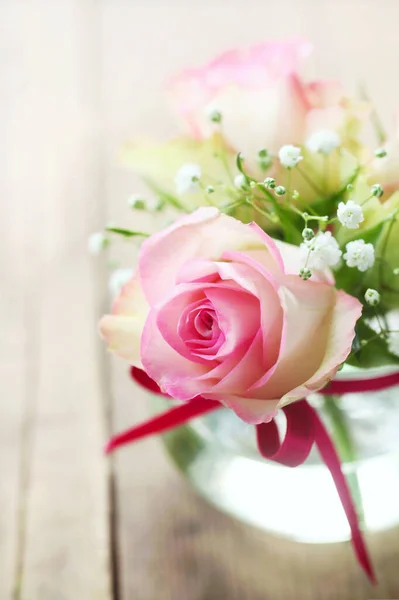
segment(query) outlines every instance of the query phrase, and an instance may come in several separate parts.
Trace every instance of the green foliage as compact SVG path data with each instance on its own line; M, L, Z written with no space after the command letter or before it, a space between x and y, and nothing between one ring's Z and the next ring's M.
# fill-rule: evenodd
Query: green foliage
M346 363L352 366L362 368L369 368L393 365L399 365L399 358L389 352L385 339L378 334L365 323L364 319L360 319L357 323L356 328L356 334L351 353L346 361Z
M140 232L127 229L118 227L108 226L110 227L106 227L106 231L114 233L128 238L133 237L149 237L150 234L144 232Z

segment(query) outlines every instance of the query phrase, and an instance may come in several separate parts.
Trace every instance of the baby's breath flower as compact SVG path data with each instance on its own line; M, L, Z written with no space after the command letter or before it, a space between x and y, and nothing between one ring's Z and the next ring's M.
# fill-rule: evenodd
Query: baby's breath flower
M371 243L367 243L362 239L349 242L346 246L346 252L343 257L348 267L356 267L359 271L364 272L374 265L375 255L374 248Z
M198 183L200 179L202 174L202 170L200 165L188 163L181 166L177 172L175 178L175 182L178 195L183 194L187 192L192 192L198 190Z
M310 152L315 153L321 153L327 155L329 154L340 145L341 141L340 137L337 132L330 130L322 130L315 133L309 137L306 143L306 146Z
M120 268L114 270L111 274L108 281L108 285L109 291L112 297L112 298L116 297L119 293L122 287L132 278L133 274L133 270L128 268Z
M384 192L382 186L379 184L375 184L371 186L371 191L372 195L378 197L378 198L382 197L382 196Z
M258 156L257 158L259 166L264 170L268 169L271 165L273 161L272 157L269 153L267 149L262 149L258 151Z
M291 145L285 145L280 148L278 155L281 163L284 167L288 168L292 168L296 166L303 158L301 155L301 148Z
M302 236L305 241L309 241L313 239L315 236L314 232L311 228L305 227L302 232Z
M209 194L211 194L215 192L215 190L214 186L210 185L208 187L207 185L206 192Z
M380 300L380 295L378 291L374 289L370 288L368 288L364 296L367 303L372 306L376 306L379 304Z
M222 119L222 114L216 107L212 106L208 106L206 110L206 114L209 120L214 123L221 123Z
M264 180L264 184L267 188L272 189L273 189L276 187L276 183L274 178L270 177L268 177Z
M146 207L146 202L144 198L137 194L133 194L128 200L128 206L133 209L138 210L144 210Z
M377 158L385 158L383 157L387 156L387 152L385 148L379 148L375 150L375 153L374 153Z
M337 215L338 219L343 226L349 229L358 229L360 223L364 221L363 212L361 206L352 200L348 200L346 204L344 202L340 202L338 206Z
M299 272L299 276L305 281L311 278L312 274L311 270L308 268L301 268Z
M286 194L286 190L285 187L280 185L280 186L275 187L275 194L278 196L282 196Z
M92 255L98 255L101 251L105 249L109 243L109 239L104 232L95 232L89 236L87 247L88 247L88 252Z
M240 173L234 177L234 183L235 187L241 190L248 190L249 186L247 179L244 174Z
M164 207L165 203L163 199L159 197L154 197L156 198L151 198L147 201L146 202L146 206L149 211L161 211Z
M328 267L334 267L339 263L342 253L337 242L330 232L319 232L313 239L305 241L300 245L303 258L307 261L307 265L312 268L319 270L322 270Z

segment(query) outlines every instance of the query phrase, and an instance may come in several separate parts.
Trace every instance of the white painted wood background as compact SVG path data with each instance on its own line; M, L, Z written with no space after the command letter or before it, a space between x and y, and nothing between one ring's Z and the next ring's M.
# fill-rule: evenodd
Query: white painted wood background
M399 598L399 531L370 541L381 584L372 591L357 568L349 546L306 547L275 540L221 516L196 497L170 466L155 439L124 450L111 460L105 460L101 449L110 430L119 429L142 417L146 410L138 391L133 389L122 364L109 364L96 336L95 322L106 301L104 268L86 255L86 238L108 219L126 219L126 198L136 189L137 181L119 167L115 152L123 139L143 133L165 137L177 131L161 89L167 76L188 64L199 64L226 48L273 38L302 34L315 43L316 51L307 71L313 75L342 79L350 87L363 79L388 124L399 101L398 54L399 4L394 0L130 0L0 0L0 573L0 600L254 600Z

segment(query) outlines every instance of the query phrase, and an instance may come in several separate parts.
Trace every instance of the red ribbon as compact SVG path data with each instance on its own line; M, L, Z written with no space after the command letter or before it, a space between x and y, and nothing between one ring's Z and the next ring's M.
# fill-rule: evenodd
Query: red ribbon
M350 393L358 393L384 390L399 384L399 371L382 376L365 379L340 379L331 381L322 391L321 389L319 393L330 395Z
M287 428L284 440L280 443L278 429L274 421L256 426L258 448L260 453L264 458L278 462L287 466L295 467L303 463L308 456L313 444L315 444L333 479L350 526L352 537L352 542L358 561L372 582L376 582L375 576L369 555L359 525L359 521L347 482L342 472L339 458L329 435L317 412L304 398L283 408L287 421Z
M125 432L111 438L105 448L107 454L119 447L126 444L151 435L164 433L169 430L180 426L192 419L217 409L221 408L221 404L216 401L197 397L188 402L175 406L163 413L133 427Z
M274 420L256 426L257 441L260 454L265 458L278 462L286 466L294 467L303 463L308 456L314 443L332 476L351 529L353 545L358 561L372 582L376 581L368 552L360 529L359 522L347 482L342 472L339 458L329 435L317 412L306 400L302 399L283 408L287 421L286 435L281 443L277 426ZM181 425L196 417L223 407L219 402L198 396L188 402L174 406L165 412L111 438L106 447L107 454L123 445L151 435L163 433ZM359 393L385 389L399 384L399 373L394 373L385 376L362 380L343 379L330 382L320 393L327 394ZM135 381L154 393L162 394L158 385L142 370L132 367L131 374Z

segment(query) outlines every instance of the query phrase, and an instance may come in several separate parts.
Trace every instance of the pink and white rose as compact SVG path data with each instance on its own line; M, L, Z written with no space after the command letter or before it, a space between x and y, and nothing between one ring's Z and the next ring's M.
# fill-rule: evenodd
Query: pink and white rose
M298 275L301 260L299 249L286 243L274 241L254 223L246 225L212 207L201 208L146 240L141 248L137 273L125 286L114 304L112 314L103 317L100 327L110 349L133 365L143 368L165 393L178 400L187 401L199 395L219 401L248 423L256 424L270 420L278 408L320 389L336 374L339 366L348 357L354 335L354 326L361 313L361 305L358 300L334 287L334 281L329 271L314 273L312 280L304 282Z
M283 42L268 42L245 49L236 49L223 54L202 67L187 69L170 81L170 88L174 101L189 127L191 135L201 140L211 135L213 127L207 116L209 109L214 108L221 112L223 120L223 132L232 147L246 156L252 156L263 147L275 153L285 144L303 145L312 133L325 129L339 130L344 138L353 125L365 108L348 101L340 84L332 81L317 81L309 83L302 80L298 73L302 62L312 52L312 45L301 38Z

